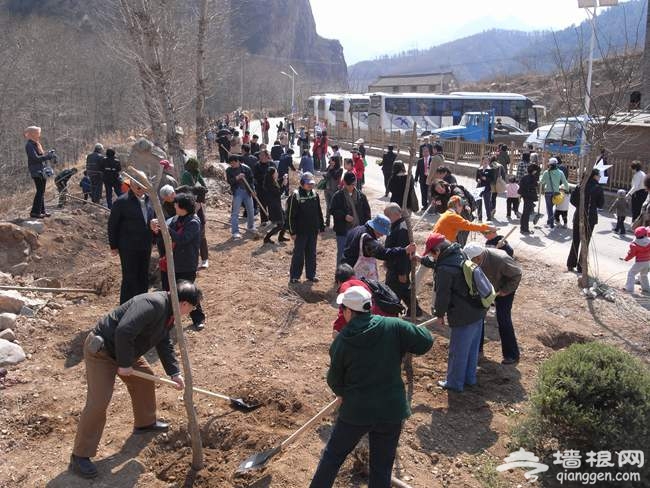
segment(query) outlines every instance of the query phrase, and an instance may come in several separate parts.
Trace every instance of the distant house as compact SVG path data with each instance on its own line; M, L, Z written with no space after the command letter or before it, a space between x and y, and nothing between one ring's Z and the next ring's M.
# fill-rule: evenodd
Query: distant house
M452 72L444 72L440 73L412 74L380 76L368 86L368 92L407 93L447 93L459 90L459 83Z

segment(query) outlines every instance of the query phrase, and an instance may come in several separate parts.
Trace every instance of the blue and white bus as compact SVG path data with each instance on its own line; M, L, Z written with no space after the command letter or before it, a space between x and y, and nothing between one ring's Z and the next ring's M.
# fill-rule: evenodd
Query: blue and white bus
M419 133L458 124L464 113L475 112L494 111L495 117L505 124L511 125L525 132L529 132L538 127L538 107L528 98L523 95L510 93L468 92L454 92L446 95L419 93L373 93L369 95L370 101L368 123L370 130L393 130L410 131L413 126L413 121L417 123Z

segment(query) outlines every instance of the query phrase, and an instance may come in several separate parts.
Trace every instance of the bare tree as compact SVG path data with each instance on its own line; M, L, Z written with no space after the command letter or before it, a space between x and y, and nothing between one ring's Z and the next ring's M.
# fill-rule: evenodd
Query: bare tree
M580 130L582 143L577 173L577 180L580 187L579 212L580 244L579 262L582 270L581 285L588 286L589 280L588 255L589 233L585 200L585 189L591 173L591 168L587 167L586 160L595 160L599 149L607 147L614 134L620 135L623 131L622 123L629 121L633 114L627 112L629 94L639 75L639 58L637 54L638 31L632 38L626 33L627 42L623 48L618 49L599 38L594 27L593 31L597 62L593 65L593 72L597 74L598 82L592 85L583 35L577 31L577 50L571 53L562 52L555 37L555 57L558 74L556 78L557 92L561 95L563 109L568 116L576 119ZM617 144L621 145L626 143L625 138L616 137Z
M207 122L205 112L206 86L205 79L205 42L208 18L208 10L209 0L200 0L198 15L197 49L196 56L196 126L195 131L196 135L197 157L202 164L205 160L205 137L207 130Z

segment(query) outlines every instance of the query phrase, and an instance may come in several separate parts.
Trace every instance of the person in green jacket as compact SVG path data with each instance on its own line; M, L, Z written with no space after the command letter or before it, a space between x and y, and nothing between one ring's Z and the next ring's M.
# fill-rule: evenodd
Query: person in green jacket
M352 286L337 297L337 303L342 306L343 314L347 324L334 340L330 348L330 366L327 378L329 386L342 402L337 420L309 488L332 488L338 472L345 459L365 434L369 436L370 461L369 488L386 488L390 486L392 469L403 421L411 415L401 375L401 361L405 353L424 354L432 347L433 339L428 330L398 318L371 315L372 294L362 287Z
M553 196L560 193L560 187L564 188L566 194L568 194L570 190L569 184L563 171L558 168L558 162L557 158L551 157L548 162L548 169L542 174L540 182L542 191L544 193L547 212L547 227L554 228L554 209Z

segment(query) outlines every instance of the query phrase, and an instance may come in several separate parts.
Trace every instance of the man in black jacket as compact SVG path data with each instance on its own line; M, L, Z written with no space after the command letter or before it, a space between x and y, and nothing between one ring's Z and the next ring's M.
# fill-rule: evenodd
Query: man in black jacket
M442 234L432 233L427 239L424 257L420 258L423 266L435 269L434 287L435 299L431 313L438 318L437 326L445 326L445 315L450 329L450 336L447 377L444 381L438 381L438 385L442 388L460 392L467 386L474 386L477 382L476 374L483 322L487 311L478 300L471 296L463 271L463 263L466 259L462 252L459 244L448 242Z
M308 281L315 282L319 281L316 275L316 258L318 233L325 231L324 220L318 193L314 189L315 181L311 173L307 172L302 175L300 182L301 186L290 195L287 201L287 214L288 230L294 242L294 247L290 269L290 283L298 283L303 271L304 265Z
M371 219L371 211L366 196L361 192L356 189L356 178L354 173L350 172L346 172L343 178L344 187L335 192L330 203L330 213L334 220L334 224L333 228L336 235L337 249L337 267L341 262L342 258L348 231L353 228L366 222Z
M600 176L600 171L597 169L593 169L590 177L586 184L584 200L585 205L584 209L586 232L586 246L588 248L594 228L598 221L598 209L602 209L604 205L604 193L599 184ZM580 188L578 185L573 191L570 198L570 202L576 209L573 216L573 234L571 247L569 255L567 259L567 268L570 272L576 269L578 273L582 273L582 263L579 262L580 250L580 226L579 222L580 216Z
M391 259L385 261L386 271L386 283L406 305L408 309L406 317L410 317L411 313L411 296L410 283L411 259L409 255L399 255ZM388 217L391 222L390 233L386 236L385 243L385 248L406 248L410 243L407 225L399 205L395 203L390 203L384 209L384 214ZM416 300L416 316L420 317L423 313Z
M393 166L396 159L396 153L392 150L394 149L392 145L387 145L387 152L383 154L381 163L381 167L384 179L385 191L385 197L387 197L389 193L389 184L393 169Z
M267 197L264 187L264 182L266 174L268 171L269 167L276 167L274 162L271 159L268 151L266 149L259 151L259 160L257 165L253 169L253 175L255 182L256 193L262 205L268 208ZM261 225L265 225L268 221L268 217L264 212L260 212Z
M103 175L102 166L104 157L102 153L104 149L102 144L97 143L94 148L93 152L89 154L86 159L86 168L87 174L91 182L91 198L92 202L99 204L102 195Z
M84 361L86 366L87 392L86 404L80 416L70 463L70 470L85 478L94 478L99 473L90 458L95 456L106 421L106 411L111 400L116 375L120 376L126 385L131 398L134 417L134 435L167 430L169 425L156 419L155 384L151 381L133 376L134 370L154 374L143 356L154 346L166 372L177 385L177 389L183 389L184 383L169 334L174 321L171 299L167 291L139 295L119 306L99 321L93 331L89 333L84 344ZM177 289L181 315L188 315L201 301L201 291L192 283L180 281Z
M113 190L118 198L121 194L121 179L120 181L121 164L120 160L115 158L115 150L109 147L106 151L106 157L104 157L101 164L101 168L103 173L103 180L106 193L107 208L112 209L112 198Z
M130 184L130 190L118 198L113 205L108 221L108 236L111 252L114 256L119 254L122 273L122 281L120 293L120 304L124 303L134 296L148 292L149 282L148 277L152 243L152 233L150 229L150 224L154 215L148 199L145 195L145 190L132 180Z

